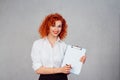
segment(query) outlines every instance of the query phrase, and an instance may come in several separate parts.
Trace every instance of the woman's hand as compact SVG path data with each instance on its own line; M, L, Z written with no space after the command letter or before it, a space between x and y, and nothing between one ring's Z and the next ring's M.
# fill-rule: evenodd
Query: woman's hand
M61 68L62 73L67 74L69 74L71 69L71 65L67 65L67 64Z
M83 64L84 64L86 60L86 56L82 56L80 60Z

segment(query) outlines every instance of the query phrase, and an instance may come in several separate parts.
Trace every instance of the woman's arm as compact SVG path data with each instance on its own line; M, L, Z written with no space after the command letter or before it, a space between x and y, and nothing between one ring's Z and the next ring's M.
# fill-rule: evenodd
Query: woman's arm
M60 73L69 74L70 72L71 66L70 65L66 65L66 66L58 68L51 68L45 67L41 67L35 71L37 74L51 74Z

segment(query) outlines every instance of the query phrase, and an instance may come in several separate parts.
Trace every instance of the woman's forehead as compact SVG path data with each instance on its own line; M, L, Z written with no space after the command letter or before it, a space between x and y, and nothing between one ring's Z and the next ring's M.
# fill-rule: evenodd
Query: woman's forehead
M57 20L56 22L55 20L55 25L62 25L62 24L61 20Z

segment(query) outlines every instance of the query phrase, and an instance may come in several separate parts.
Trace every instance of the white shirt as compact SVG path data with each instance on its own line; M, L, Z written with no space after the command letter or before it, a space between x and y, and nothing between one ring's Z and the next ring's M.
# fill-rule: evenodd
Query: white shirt
M58 38L59 39L55 42L54 47L52 47L47 38L42 38L44 39L41 39L34 41L31 53L31 57L33 62L33 66L32 66L34 70L36 70L42 66L49 67L61 67L62 62L63 60L66 47L66 44Z

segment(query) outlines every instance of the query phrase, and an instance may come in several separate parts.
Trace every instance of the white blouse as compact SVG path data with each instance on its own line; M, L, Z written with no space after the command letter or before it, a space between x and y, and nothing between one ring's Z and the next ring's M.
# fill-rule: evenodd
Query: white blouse
M36 70L42 66L49 67L61 67L61 64L63 60L66 47L66 45L63 41L58 38L59 39L55 42L54 47L52 47L47 38L44 38L34 41L31 53L31 57L33 62L33 66L32 66L34 70Z

